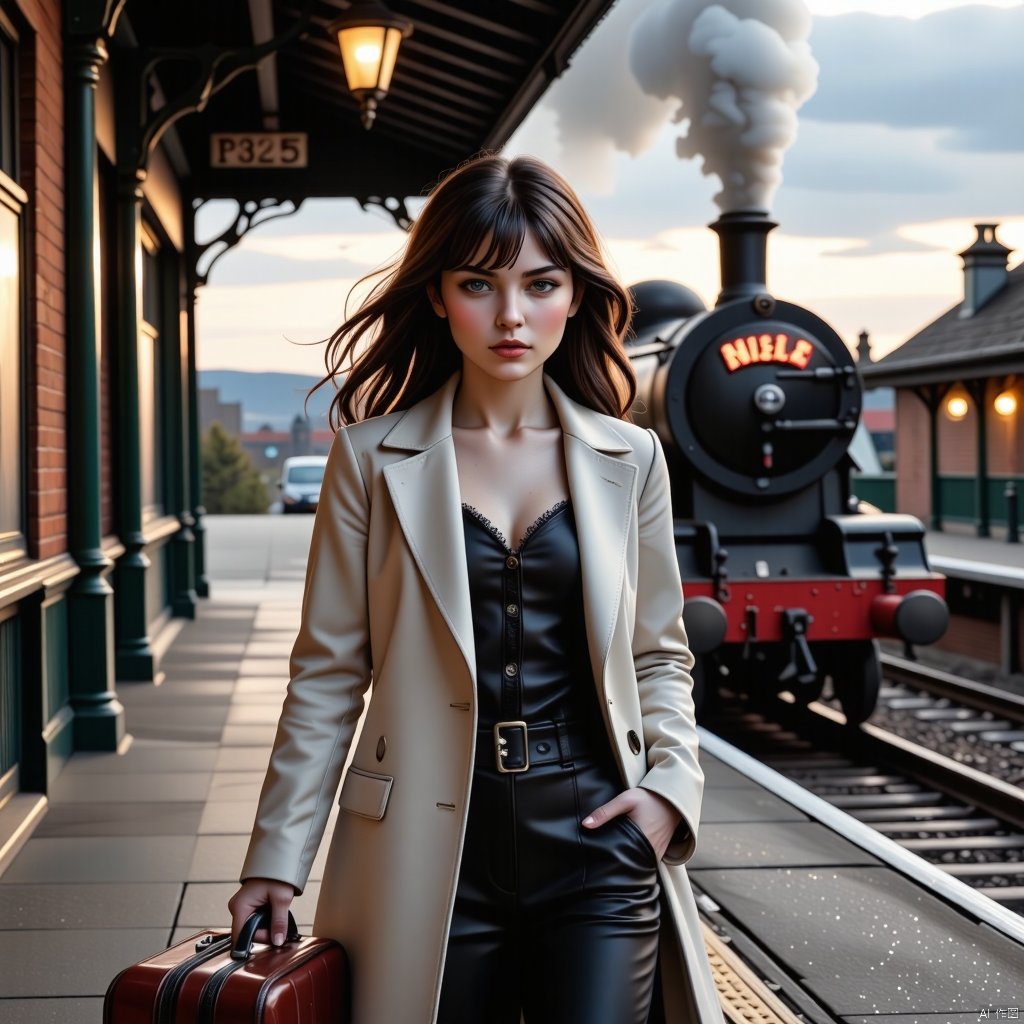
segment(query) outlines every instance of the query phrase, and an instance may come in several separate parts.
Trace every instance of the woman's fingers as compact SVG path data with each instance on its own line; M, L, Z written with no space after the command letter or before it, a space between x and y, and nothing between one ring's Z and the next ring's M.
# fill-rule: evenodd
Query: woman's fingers
M618 815L629 812L635 806L629 796L630 790L619 794L611 800L595 809L581 821L585 827L592 828L599 827Z
M271 928L261 928L256 931L253 941L280 946L284 943L287 933L287 917L295 892L294 888L289 884L272 880L258 879L247 879L229 901L228 906L232 916L232 937L236 940L244 923L251 914L269 905L271 910Z

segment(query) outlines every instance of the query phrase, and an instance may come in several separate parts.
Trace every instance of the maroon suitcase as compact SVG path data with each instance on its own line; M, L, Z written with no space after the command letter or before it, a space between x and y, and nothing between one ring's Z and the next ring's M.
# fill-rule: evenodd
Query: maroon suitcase
M279 1024L345 1024L348 1020L348 963L342 946L334 940L300 936L290 913L286 943L280 948L253 944L252 937L260 927L269 927L269 916L266 910L253 914L242 927L236 946L232 946L231 933L200 932L156 955L123 970L109 985L104 1002L104 1024Z

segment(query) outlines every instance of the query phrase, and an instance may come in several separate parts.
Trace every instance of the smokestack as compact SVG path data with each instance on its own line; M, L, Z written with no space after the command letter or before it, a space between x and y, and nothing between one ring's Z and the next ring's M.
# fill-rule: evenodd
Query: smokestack
M1000 243L995 235L998 224L976 224L977 238L971 246L959 254L964 264L964 297L959 314L959 318L967 318L976 314L990 299L1004 288L1008 280L1007 262L1009 253L1013 251Z
M769 219L767 212L760 210L742 210L723 213L710 227L718 234L720 241L721 291L716 302L717 307L735 299L750 298L768 291L766 281L766 242L768 233L776 227L777 223Z
M871 348L868 331L862 330L858 336L857 359L858 364L864 366L872 364Z

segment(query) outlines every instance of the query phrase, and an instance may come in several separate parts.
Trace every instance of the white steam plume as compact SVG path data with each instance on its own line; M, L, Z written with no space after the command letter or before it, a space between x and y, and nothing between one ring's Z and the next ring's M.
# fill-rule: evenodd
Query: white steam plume
M685 135L676 139L679 157L703 156L703 174L717 174L724 187L714 198L722 210L769 209L774 190L780 182L783 151L796 139L796 110L816 90L818 66L807 42L811 26L811 16L803 0L727 0L709 5L705 0L658 0L635 21L630 38L630 68L643 90L653 96L680 100L674 121L689 120Z

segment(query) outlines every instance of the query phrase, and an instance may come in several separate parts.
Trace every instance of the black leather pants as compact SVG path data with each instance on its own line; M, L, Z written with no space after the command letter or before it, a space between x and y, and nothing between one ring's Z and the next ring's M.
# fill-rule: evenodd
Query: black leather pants
M522 774L499 774L488 752L488 738L481 732L482 755L477 760L440 1002L438 1024L519 1024L521 1012L526 1024L648 1024L655 978L660 915L659 888L654 850L640 828L623 815L592 831L581 826L582 817L624 789L612 765L581 755L577 742L570 762L532 766Z

